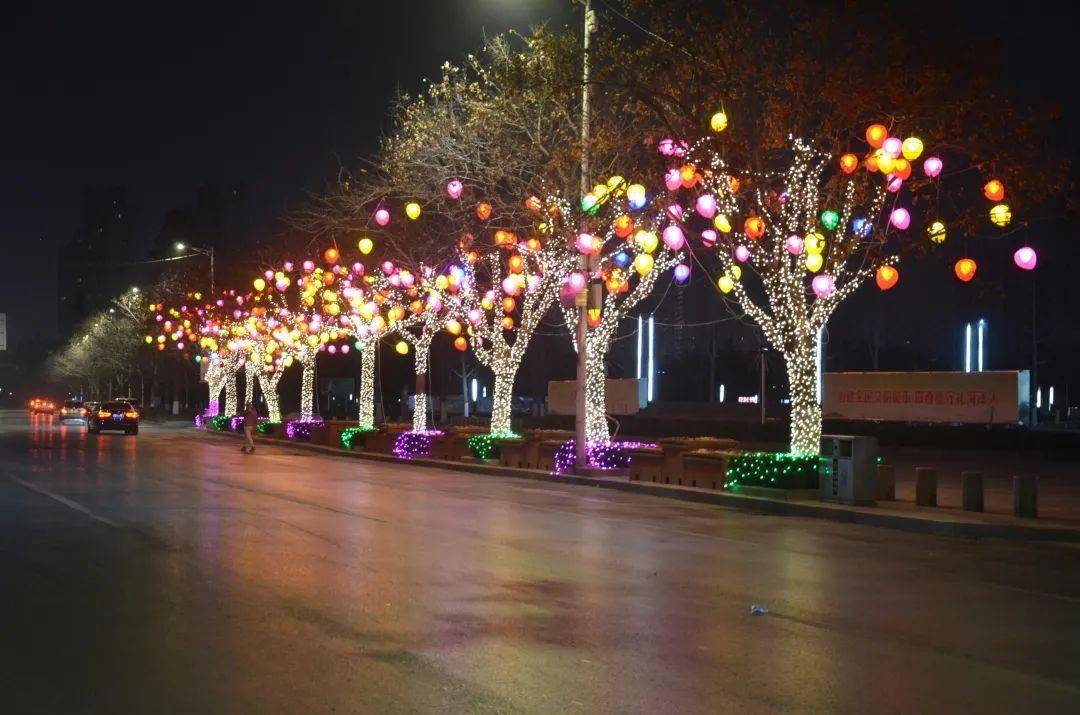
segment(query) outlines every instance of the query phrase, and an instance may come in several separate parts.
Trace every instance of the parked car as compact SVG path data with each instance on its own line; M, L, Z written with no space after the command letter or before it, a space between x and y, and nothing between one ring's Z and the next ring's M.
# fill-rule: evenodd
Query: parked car
M90 412L87 424L88 433L96 434L106 430L122 431L126 434L133 435L138 434L139 426L139 413L129 402L112 400L104 402L95 410Z
M55 403L53 401L43 398L32 398L28 404L29 410L31 414L46 414L51 415L55 413L56 407Z
M140 400L136 398L126 397L115 397L111 399L114 401L125 402L129 404L137 410L140 406Z
M67 421L73 420L87 422L87 408L83 402L79 400L67 400L61 406L57 412L57 417L61 423Z

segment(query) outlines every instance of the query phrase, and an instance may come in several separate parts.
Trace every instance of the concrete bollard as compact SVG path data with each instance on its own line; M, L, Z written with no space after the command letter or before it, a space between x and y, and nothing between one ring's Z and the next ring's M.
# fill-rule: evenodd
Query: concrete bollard
M1015 475L1013 479L1013 508L1015 516L1031 518L1037 518L1038 484L1036 475Z
M876 469L876 490L877 494L876 499L882 501L895 501L895 473L893 465L885 464L877 464Z
M980 471L965 471L961 473L962 499L962 507L964 511L980 512L984 512L984 490L983 473Z
M916 467L916 491L915 504L921 506L937 506L937 473L935 468Z

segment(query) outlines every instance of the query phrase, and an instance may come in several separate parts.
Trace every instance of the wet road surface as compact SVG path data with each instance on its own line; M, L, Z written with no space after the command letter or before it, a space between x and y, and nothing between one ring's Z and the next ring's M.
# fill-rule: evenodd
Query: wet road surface
M1080 712L1080 549L1071 546L967 541L810 520L757 515L611 491L302 454L279 446L242 456L238 442L195 434L185 426L144 427L139 437L88 436L84 429L10 411L0 414L0 713L213 713L576 712ZM768 606L767 616L750 616L754 602Z

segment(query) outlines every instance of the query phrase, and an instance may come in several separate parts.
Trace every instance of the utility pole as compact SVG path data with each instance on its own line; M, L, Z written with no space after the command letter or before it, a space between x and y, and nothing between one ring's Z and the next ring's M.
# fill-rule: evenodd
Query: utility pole
M579 259L579 264L588 281L585 290L576 297L578 319L576 336L577 358L575 442L576 448L576 467L580 469L588 466L586 444L586 382L587 362L586 349L588 326L588 309L599 307L598 294L594 299L594 280L595 266L592 257L582 253ZM590 67L589 63L590 35L596 31L596 19L591 0L582 0L584 7L581 142L581 200L589 192L590 170ZM569 237L571 250L575 250L574 237Z

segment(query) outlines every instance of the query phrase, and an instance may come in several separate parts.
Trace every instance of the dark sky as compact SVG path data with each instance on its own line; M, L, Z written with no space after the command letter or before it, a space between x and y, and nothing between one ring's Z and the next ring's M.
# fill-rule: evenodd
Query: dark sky
M269 231L284 211L335 173L340 161L348 165L372 148L386 120L388 104L397 86L415 91L423 77L437 76L439 64L477 48L484 34L548 21L557 26L580 21L569 0L431 0L233 3L192 1L177 3L139 2L39 2L4 11L0 71L7 101L0 115L4 140L0 168L0 238L6 271L0 285L0 312L8 312L12 341L38 333L51 338L56 328L55 253L78 226L83 185L125 185L141 204L137 226L140 241L152 242L169 207L191 203L197 188L207 182L246 184L252 222ZM1011 68L1003 82L1066 104L1063 132L1070 132L1075 115L1076 32L1068 16L1035 3L1018 4L985 0L960 13L969 23L956 31L999 34L1005 41ZM921 25L935 22L932 3L920 3L929 9L912 9L909 31L917 42Z
M423 77L437 76L440 63L478 47L484 35L552 20L557 26L576 20L566 0L437 0L235 3L192 1L178 3L138 2L35 2L7 14L0 52L6 99L2 117L4 148L0 164L0 238L7 270L0 289L0 312L7 312L13 341L34 332L53 333L56 319L55 253L78 227L83 184L127 186L140 203L137 231L142 240L152 241L168 208L191 203L197 187L207 181L245 183L253 221L269 230L284 210L335 173L340 161L348 164L374 146L396 87L414 91Z

